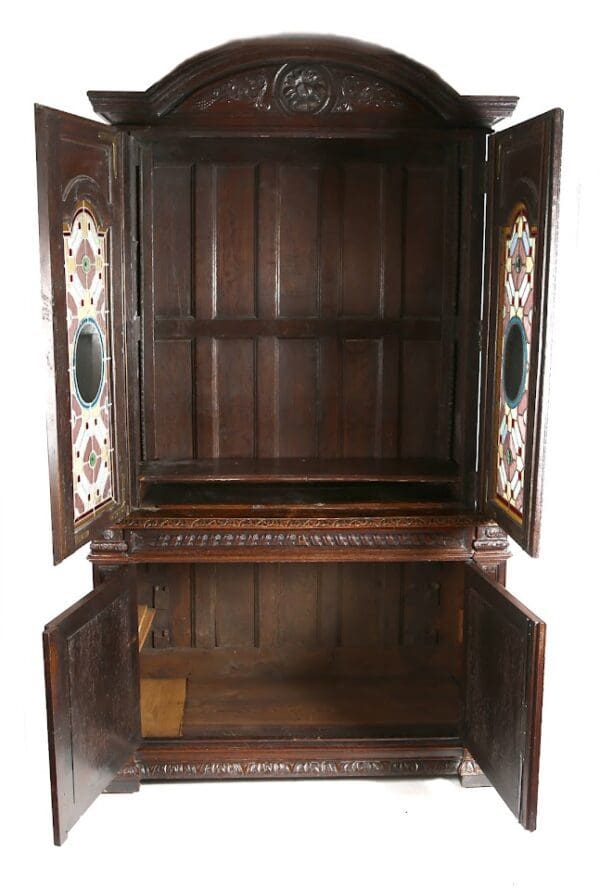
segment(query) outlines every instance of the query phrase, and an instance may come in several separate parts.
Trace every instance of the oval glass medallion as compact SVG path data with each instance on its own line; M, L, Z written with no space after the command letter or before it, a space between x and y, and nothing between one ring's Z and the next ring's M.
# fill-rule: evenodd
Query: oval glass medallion
M104 366L104 360L102 336L96 322L88 318L81 321L76 337L73 354L73 372L76 390L79 399L84 406L91 406L97 401L102 387Z
M504 393L508 405L512 408L516 407L520 401L525 387L527 364L527 342L523 324L519 317L513 317L507 327L503 352L502 369L502 374Z

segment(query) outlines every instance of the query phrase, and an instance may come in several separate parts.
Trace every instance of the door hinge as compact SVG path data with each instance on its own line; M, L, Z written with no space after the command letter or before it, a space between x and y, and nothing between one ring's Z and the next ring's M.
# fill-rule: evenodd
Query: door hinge
M483 346L483 320L481 319L477 322L476 334L477 350L481 353Z
M488 180L489 162L490 161L486 160L481 164L480 193L485 195L488 191Z

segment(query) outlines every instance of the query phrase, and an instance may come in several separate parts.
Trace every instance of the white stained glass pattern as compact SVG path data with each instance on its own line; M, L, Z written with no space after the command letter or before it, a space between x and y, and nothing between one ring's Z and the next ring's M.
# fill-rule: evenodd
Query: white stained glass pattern
M99 230L94 216L88 205L84 204L76 212L70 226L64 229L64 247L68 335L71 439L72 449L74 519L76 523L88 518L113 498L113 454L111 442L111 402L108 279L107 233Z

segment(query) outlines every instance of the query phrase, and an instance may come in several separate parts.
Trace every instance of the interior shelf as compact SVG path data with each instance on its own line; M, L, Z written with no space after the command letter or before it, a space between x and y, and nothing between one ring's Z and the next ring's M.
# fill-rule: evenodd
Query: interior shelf
M139 478L142 492L142 505L250 505L254 506L277 505L319 505L418 502L450 502L456 500L458 472L456 465L449 461L381 459L289 459L237 459L147 462L142 464Z
M416 483L456 481L458 475L458 468L455 462L440 460L382 458L376 459L346 458L342 459L292 458L270 459L231 459L206 460L159 460L142 463L139 477L140 481L148 483L243 482L365 482L388 481Z
M421 674L401 677L314 676L275 678L270 677L188 678L185 684L185 700L181 699L184 679L143 679L142 724L146 726L145 736L181 736L185 738L343 738L453 736L457 734L459 718L459 686L450 675Z

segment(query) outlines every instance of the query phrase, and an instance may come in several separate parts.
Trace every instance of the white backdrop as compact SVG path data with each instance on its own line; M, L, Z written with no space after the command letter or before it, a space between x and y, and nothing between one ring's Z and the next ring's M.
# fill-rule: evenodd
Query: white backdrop
M593 860L598 788L595 741L598 735L598 582L591 515L598 495L597 362L600 294L596 210L599 205L596 102L596 35L586 2L513 4L456 2L449 4L343 4L339 2L188 4L175 0L159 5L99 0L96 6L22 3L3 23L2 72L3 133L2 142L0 380L1 534L0 638L2 810L0 854L4 884L25 884L26 877L58 885L140 882L152 886L180 878L188 884L334 885L405 885L524 886L597 883ZM41 337L33 117L33 101L92 117L86 89L144 89L190 55L231 39L279 32L332 32L386 45L430 66L461 93L522 95L514 122L556 106L565 108L565 123L561 236L542 554L536 562L517 551L509 567L509 589L549 623L538 830L530 835L520 828L493 790L460 791L455 780L205 784L145 787L135 796L102 796L74 829L62 850L52 847L41 640L42 625L90 589L91 569L81 551L59 567L52 568L44 422L45 370Z

